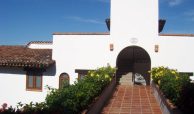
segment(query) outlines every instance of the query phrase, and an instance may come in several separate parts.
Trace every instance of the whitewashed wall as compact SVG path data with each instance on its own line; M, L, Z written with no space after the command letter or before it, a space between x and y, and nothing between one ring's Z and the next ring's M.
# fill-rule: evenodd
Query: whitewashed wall
M26 91L26 71L22 71L24 70L21 68L16 68L0 67L0 91L1 89L0 96L0 105L4 104L2 103L6 103L10 106L11 105L15 108L18 102L26 103L30 103L31 101L35 102L39 102L44 101L47 93L47 89L44 87L47 85L54 87L58 87L57 83L55 82L59 80L57 78L53 76L55 71L54 68L49 68L48 71L50 72L45 72L43 75L43 88L42 92L30 91Z
M146 36L152 36L151 38L155 37L158 33L158 0L111 0L111 17L110 15L111 23L111 35L113 35L113 37L111 38L115 39L115 37L120 39L124 39L127 37L145 37L142 39L148 40Z
M77 74L75 73L75 69L96 69L97 67L106 66L107 64L110 60L110 53L111 53L109 49L109 35L54 35L53 38L53 59L56 60L56 76L58 76L62 73L64 72L69 74L70 76L71 83L73 83L77 78Z
M175 68L180 71L183 72L194 72L194 37L174 36L160 36L157 40L156 42L159 46L159 52L153 55L152 56L153 66L161 66L161 65L170 67L171 68Z
M39 43L31 43L33 44L29 44L28 47L28 48L35 49L52 49L52 43L41 43L43 44Z

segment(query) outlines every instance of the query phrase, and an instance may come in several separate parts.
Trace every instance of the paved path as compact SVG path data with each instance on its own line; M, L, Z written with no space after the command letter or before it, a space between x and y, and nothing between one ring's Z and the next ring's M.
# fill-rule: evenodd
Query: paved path
M110 100L104 108L101 114L162 114L160 108L155 99L155 98L152 93L150 86L143 86L133 85L135 86L129 85L118 85L116 88L116 90Z

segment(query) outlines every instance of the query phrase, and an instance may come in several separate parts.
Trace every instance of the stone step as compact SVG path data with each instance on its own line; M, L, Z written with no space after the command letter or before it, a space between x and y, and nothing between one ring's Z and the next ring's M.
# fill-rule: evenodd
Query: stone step
M122 85L133 85L132 78L132 73L130 72L126 74L121 76L121 78L119 80L119 84Z
M132 81L132 79L120 79L120 81Z

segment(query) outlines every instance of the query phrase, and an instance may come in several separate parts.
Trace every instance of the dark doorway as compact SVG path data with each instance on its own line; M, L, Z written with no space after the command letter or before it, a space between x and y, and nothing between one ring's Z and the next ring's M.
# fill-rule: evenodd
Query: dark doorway
M133 76L133 80L135 84L135 80L138 75L141 75L145 80L146 85L150 85L150 74L148 72L151 68L151 62L149 54L142 48L137 46L131 46L124 48L119 54L117 58L117 62L116 64L118 69L117 70L117 78L119 78L126 74L130 72L132 72Z

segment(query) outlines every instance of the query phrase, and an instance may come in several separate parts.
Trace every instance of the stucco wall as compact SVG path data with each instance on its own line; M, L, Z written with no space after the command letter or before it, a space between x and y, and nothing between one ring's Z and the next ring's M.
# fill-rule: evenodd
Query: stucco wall
M122 36L135 37L145 36L149 35L156 36L158 32L158 0L115 0L111 0L111 16L110 14L111 22L111 35L116 36Z
M180 71L183 72L193 72L194 70L194 53L193 51L194 47L193 43L194 41L194 37L175 36L161 36L157 39L156 44L160 45L159 46L159 52L155 54L152 58L153 63L152 66L161 66L161 65L170 67L171 68L175 68Z
M33 43L27 46L32 49L52 49L52 43L48 44L50 43L46 43L44 44L45 43L41 44L37 43L38 44L35 43Z
M31 101L35 102L39 102L44 101L45 98L47 93L47 89L44 87L47 85L54 87L53 86L57 87L58 86L56 82L58 81L56 77L52 76L53 73L54 75L54 68L51 68L48 70L50 73L45 72L43 75L43 88L42 92L28 91L26 91L26 71L23 71L23 68L13 68L1 67L0 70L0 85L1 83L0 90L1 90L0 95L0 105L4 104L2 103L6 103L10 106L11 104L14 108L18 102L26 103L30 103ZM47 75L47 74L51 74L52 75Z
M56 60L56 76L58 76L62 73L64 72L69 74L70 78L70 82L73 83L77 78L77 74L75 73L75 69L96 69L97 67L106 66L108 62L109 64L110 58L109 60L111 51L109 49L109 35L54 35L53 38L53 59Z

